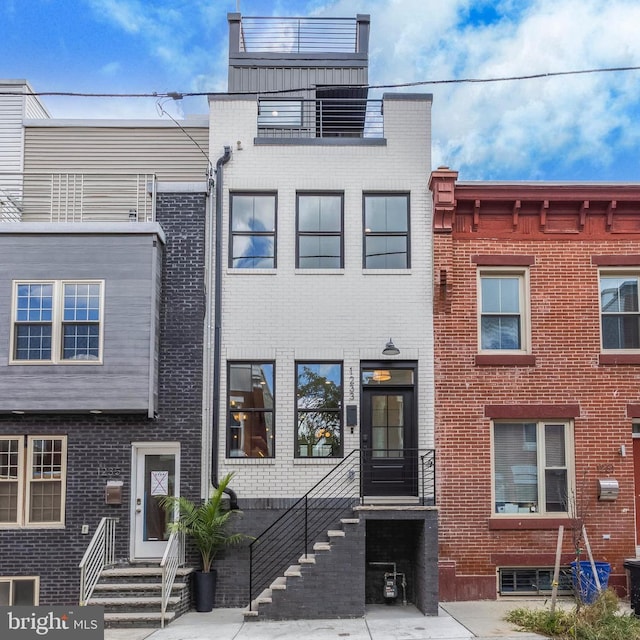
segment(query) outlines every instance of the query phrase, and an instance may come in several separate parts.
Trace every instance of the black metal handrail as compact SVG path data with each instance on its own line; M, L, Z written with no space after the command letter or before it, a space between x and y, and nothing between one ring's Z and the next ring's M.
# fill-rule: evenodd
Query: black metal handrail
M249 547L249 608L252 609L255 597L268 587L271 582L289 566L296 563L301 556L306 556L322 533L338 523L341 516L361 503L363 496L364 461L373 459L370 450L355 449L336 465L303 496L297 500L273 523L252 541ZM399 454L416 462L407 467L421 505L435 505L435 450L385 450L390 459L401 459Z

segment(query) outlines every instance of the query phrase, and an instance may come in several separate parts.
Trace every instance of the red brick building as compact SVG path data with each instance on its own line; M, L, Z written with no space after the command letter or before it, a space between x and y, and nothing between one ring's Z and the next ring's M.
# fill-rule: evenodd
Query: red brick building
M573 533L577 520L583 519L595 560L612 564L610 583L622 589L626 586L624 559L636 556L637 531L635 495L640 493L640 441L632 437L640 428L640 185L532 183L457 183L457 172L442 167L431 174L430 185L434 202L434 308L436 411L435 420L440 516L440 600L494 598L499 594L543 592L549 590L560 524L565 528L562 558L564 567L575 559Z

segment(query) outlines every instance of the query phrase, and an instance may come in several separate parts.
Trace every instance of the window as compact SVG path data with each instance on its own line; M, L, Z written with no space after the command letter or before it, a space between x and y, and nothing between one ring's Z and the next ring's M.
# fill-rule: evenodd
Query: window
M640 349L640 312L638 298L638 275L614 274L600 274L600 294L602 345L603 350L635 350Z
M244 362L240 363L230 363L228 369L228 457L271 458L275 453L274 408L275 401L274 390L274 364L269 362Z
M342 252L343 236L343 196L339 194L297 194L297 267L305 269L343 268Z
M479 275L480 303L479 333L480 351L503 351L520 352L527 351L528 344L527 331L526 297L525 293L526 283L526 272L519 272L482 271Z
M334 457L342 455L342 401L343 397L342 364L327 362L323 363L296 363L297 431L296 455L300 457Z
M66 437L26 436L26 454L25 452L25 436L0 436L0 525L31 525L64 524L65 487L66 483Z
M0 606L38 606L39 577L0 577Z
M231 194L231 247L229 261L229 266L235 268L275 268L276 264L275 244L276 238L276 194Z
M409 257L409 195L382 195L364 194L364 268L373 269L405 269L410 266Z
M301 127L302 123L302 101L298 99L290 99L264 100L260 99L258 105L258 127L278 128L283 127Z
M12 354L13 362L66 363L97 363L101 360L103 288L103 283L98 281L73 281L19 282L14 282L14 314Z
M544 421L520 423L493 423L494 500L496 514L564 514L568 513L568 501L572 493L571 478L569 472L570 448L570 426L566 423Z

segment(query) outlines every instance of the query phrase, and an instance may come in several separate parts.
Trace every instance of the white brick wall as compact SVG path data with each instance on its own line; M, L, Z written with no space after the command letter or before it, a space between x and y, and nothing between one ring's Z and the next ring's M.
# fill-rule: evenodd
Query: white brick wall
M431 211L428 184L430 168L430 99L385 99L384 109L386 146L337 146L255 145L257 109L255 100L211 100L210 150L214 163L226 144L233 148L232 158L224 169L222 339L223 351L221 401L220 475L236 470L233 486L241 497L299 497L326 473L335 460L294 460L295 425L294 421L295 360L343 360L345 404L359 404L359 361L379 358L389 336L402 352L393 359L418 361L418 405L419 447L433 447L433 382ZM272 359L276 361L276 458L267 460L225 459L226 361ZM295 270L295 207L297 190L337 190L345 192L344 270L327 272ZM277 228L277 269L267 271L227 269L229 190L276 190L278 195ZM410 193L411 267L408 271L363 271L362 191L401 191ZM353 433L345 426L344 452L359 447L360 426ZM355 400L349 397L349 375L355 376Z

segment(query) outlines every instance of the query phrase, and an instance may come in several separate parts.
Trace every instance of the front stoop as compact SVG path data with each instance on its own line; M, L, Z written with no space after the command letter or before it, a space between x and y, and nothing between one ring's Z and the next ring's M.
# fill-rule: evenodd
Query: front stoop
M161 624L161 613L162 571L159 566L144 566L128 565L124 567L109 568L103 571L91 597L87 604L104 606L104 620L105 628L128 628L132 627L159 628ZM177 573L165 616L165 625L190 609L189 574L194 570L190 568L180 568Z
M362 563L364 563L364 543L357 533L361 521L357 518L344 518L340 520L341 529L331 529L326 532L326 540L317 541L313 546L313 552L300 557L296 564L289 566L282 575L274 580L269 587L254 599L251 606L243 610L245 621L268 620L278 620L326 617L328 611L336 611L328 601L331 599L331 586L341 574L341 570L354 559L353 555L362 554ZM354 593L353 604L346 603L347 609L339 616L328 617L356 617L364 614L364 593L358 595ZM318 603L325 603L326 606L317 607ZM314 610L306 608L310 603ZM355 543L357 551L352 547Z

